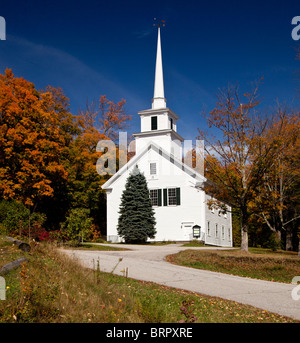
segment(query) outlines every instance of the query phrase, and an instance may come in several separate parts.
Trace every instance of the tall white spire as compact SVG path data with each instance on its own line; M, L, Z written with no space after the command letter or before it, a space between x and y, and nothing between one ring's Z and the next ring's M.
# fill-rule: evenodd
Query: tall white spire
M156 60L155 77L154 92L154 96L152 100L152 109L155 109L166 108L166 100L164 96L164 91L163 72L162 61L161 44L160 31L160 27L158 27L158 31L157 50Z

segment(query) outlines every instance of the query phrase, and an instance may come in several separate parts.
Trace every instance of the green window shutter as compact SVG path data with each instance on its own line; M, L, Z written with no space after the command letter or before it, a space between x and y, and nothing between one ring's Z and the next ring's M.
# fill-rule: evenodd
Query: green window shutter
M163 189L163 194L164 202L164 206L167 206L168 204L168 202L167 195L168 197L167 193L167 189Z
M158 206L162 206L162 190L160 189L158 189Z
M177 205L180 205L181 201L180 196L180 188L176 188L176 199Z

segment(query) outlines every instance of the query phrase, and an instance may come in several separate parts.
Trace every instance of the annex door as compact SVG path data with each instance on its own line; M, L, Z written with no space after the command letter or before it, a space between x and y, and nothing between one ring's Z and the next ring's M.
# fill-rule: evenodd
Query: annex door
M183 235L183 239L186 240L193 240L193 228L192 230L194 223L192 222L183 222L182 225Z

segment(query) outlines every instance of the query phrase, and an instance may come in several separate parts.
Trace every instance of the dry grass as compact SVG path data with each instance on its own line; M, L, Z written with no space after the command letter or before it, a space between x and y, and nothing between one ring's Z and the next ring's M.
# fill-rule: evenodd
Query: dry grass
M129 299L125 299L118 289L108 282L97 276L96 272L80 267L77 262L58 252L54 246L41 244L34 247L27 256L29 262L24 264L21 269L12 272L5 276L8 287L7 294L8 301L0 302L0 321L9 322L114 322L139 321L139 317L132 311L128 315L126 307L134 308L134 303Z
M181 320L188 320L183 315L181 310L183 302L192 303L190 307L197 322L229 323L260 322L296 322L288 318L234 302L167 287L148 282L144 282L84 268L49 244L39 244L32 247L31 252L25 254L29 261L20 268L5 274L7 289L7 300L0 302L0 322L49 323L177 323ZM19 258L22 253L0 240L0 249L3 249L0 262L0 266L15 257Z
M296 255L298 253L281 251L275 252L265 249L257 249L253 248L248 253L240 250L186 250L174 255L167 256L169 262L194 268L203 269L225 273L242 276L273 281L290 283L293 277L300 274L300 258Z

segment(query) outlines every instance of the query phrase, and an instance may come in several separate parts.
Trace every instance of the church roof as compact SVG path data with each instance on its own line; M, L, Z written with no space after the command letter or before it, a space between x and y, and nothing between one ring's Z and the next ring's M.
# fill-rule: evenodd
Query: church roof
M152 149L159 153L162 157L167 159L171 163L175 165L181 169L185 174L196 179L196 187L198 187L204 182L206 182L206 178L194 169L167 152L167 151L153 142L150 142L143 150L140 154L136 155L125 165L106 182L102 185L102 189L110 189L114 182L120 178L125 172L136 164L148 151Z
M161 129L163 130L147 131L136 133L132 133L133 137L153 136L168 134L170 134L176 139L182 142L184 140L182 136L177 133L177 132L172 129Z
M169 108L165 107L167 108L152 109L148 109L144 110L138 112L139 115L150 115L159 114L163 112L165 113L166 112L170 114L170 116L176 119L179 119L179 116L175 113Z

